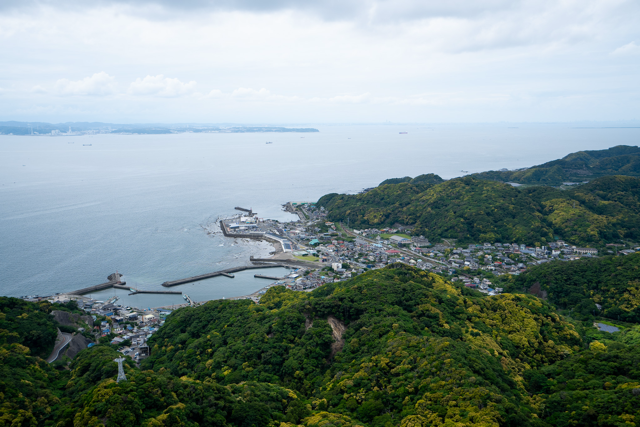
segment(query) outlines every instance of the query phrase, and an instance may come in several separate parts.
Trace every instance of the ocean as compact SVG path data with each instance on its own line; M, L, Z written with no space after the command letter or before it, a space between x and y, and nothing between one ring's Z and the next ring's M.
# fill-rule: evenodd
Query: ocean
M259 216L283 221L295 219L280 207L288 201L315 201L327 192L354 193L388 178L435 173L447 179L479 171L530 166L562 157L574 151L602 149L618 145L637 145L640 140L639 128L601 128L570 124L412 125L380 125L313 125L320 133L190 134L156 135L33 136L0 136L0 294L5 296L42 295L64 292L105 282L107 275L118 270L130 286L142 289L159 289L161 283L247 263L250 255L263 256L273 249L265 243L238 241L205 231L218 217L235 214L234 206L252 208ZM221 277L174 288L201 300L243 295L256 291L266 284L251 273L231 279ZM164 296L138 296L137 307L180 303L182 299Z

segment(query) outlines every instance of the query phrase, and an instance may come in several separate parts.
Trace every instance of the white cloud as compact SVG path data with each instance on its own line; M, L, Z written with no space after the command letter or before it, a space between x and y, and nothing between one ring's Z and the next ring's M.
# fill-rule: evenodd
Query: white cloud
M330 98L327 100L330 102L340 103L355 104L370 102L372 96L368 93L364 93L359 95L341 95Z
M221 90L215 89L213 90L211 90L208 94L203 97L205 98L219 98L223 96L223 94Z
M283 103L302 102L306 99L296 96L290 96L273 94L270 90L263 88L257 90L250 88L241 87L231 92L230 97L232 100L243 101L270 102L268 103Z
M32 93L43 94L48 93L48 91L41 86L39 85L35 85L31 90Z
M115 93L117 88L115 78L104 72L100 72L92 75L81 80L75 81L71 81L67 79L59 79L56 83L54 89L55 93L59 95L99 96L109 95ZM41 87L37 86L34 89Z
M308 0L222 0L214 2L199 0L98 0L89 3L78 0L23 0L37 4L29 13L6 9L0 15L0 54L4 66L0 83L5 88L0 105L0 115L10 119L19 105L26 110L35 105L61 107L59 121L74 120L75 110L96 120L198 120L254 121L272 117L275 121L410 120L438 119L458 121L518 119L532 121L638 117L640 109L640 82L637 78L640 38L640 2L636 0L479 0L471 3L465 0ZM106 70L121 82L118 90L114 79L105 73L108 92L116 94L98 100L87 95L60 99L56 94L100 94L87 80L54 82L62 75L77 80L98 70ZM565 90L577 96L563 99L563 109L553 109L557 98L545 95ZM206 5L194 14L188 5ZM48 118L33 111L31 120ZM82 7L62 7L72 2L83 3Z
M161 74L156 76L152 76L148 75L142 79L139 78L130 84L128 93L134 95L152 95L164 97L176 97L190 94L194 92L196 84L196 81L191 81L185 84L176 78L171 78L165 77Z
M242 87L237 89L232 92L231 96L235 98L253 98L251 99L259 98L263 99L270 96L270 91L264 88L257 90L250 88L244 88Z
M633 41L629 43L620 47L619 47L612 52L613 55L623 55L636 54L640 53L640 45L638 45Z

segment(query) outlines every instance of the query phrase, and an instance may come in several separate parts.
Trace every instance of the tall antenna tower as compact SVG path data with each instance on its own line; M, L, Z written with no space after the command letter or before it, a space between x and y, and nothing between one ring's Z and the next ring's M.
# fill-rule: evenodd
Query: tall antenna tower
M125 373L124 374L123 364L122 364L126 359L122 357L120 357L116 359L113 360L118 363L118 371L117 384L121 381L126 381L127 379Z

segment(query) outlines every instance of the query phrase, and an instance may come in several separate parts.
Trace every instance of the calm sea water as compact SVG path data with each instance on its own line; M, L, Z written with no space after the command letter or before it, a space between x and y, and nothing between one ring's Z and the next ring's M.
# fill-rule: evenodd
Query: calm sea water
M286 201L314 201L328 192L356 192L391 177L410 176L432 172L448 178L486 170L530 166L561 157L574 151L606 148L620 144L637 145L640 140L640 129L577 128L571 124L553 125L492 125L438 126L418 125L338 126L317 125L319 134L195 134L130 136L104 135L73 137L37 137L0 136L0 295L15 296L63 292L101 283L116 269L124 274L128 284L143 289L157 289L162 282L247 263L250 255L265 255L271 247L235 241L208 234L202 229L221 215L233 214L235 206L252 207L260 216L286 220L293 218L280 210ZM189 286L198 290L196 300L242 295L257 290L266 283L250 276L242 279L218 279L176 288L190 294ZM174 302L166 297L152 297L156 301Z

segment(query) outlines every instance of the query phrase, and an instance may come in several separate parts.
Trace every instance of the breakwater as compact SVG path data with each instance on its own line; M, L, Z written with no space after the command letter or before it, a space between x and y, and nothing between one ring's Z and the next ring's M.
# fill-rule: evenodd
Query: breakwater
M287 267L281 263L277 264L265 264L235 267L210 273L200 275L191 277L162 283L162 287L170 287L184 284L207 279L220 276L234 277L230 274L246 270L255 269L271 268L280 267ZM271 260L272 262L275 260Z
M69 292L65 293L67 295L82 295L98 291L115 287L121 289L130 289L125 286L126 282L114 281L110 281L101 284L84 288Z
M252 210L253 209L248 209L240 207L235 207L234 209L245 212L249 213L249 216L253 216L254 214Z
M145 294L182 294L182 292L180 291L164 291L144 290L133 290L135 291L131 293L128 295ZM134 289L129 289L132 290Z
M268 275L255 274L254 277L257 278L261 278L266 279L279 281L284 279L284 277L266 276Z

